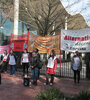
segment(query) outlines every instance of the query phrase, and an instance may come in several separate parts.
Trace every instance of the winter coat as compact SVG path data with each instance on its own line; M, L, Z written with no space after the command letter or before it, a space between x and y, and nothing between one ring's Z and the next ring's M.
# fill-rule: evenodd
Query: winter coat
M32 57L31 60L31 66L35 67L33 68L38 67L39 59L36 55L35 57Z

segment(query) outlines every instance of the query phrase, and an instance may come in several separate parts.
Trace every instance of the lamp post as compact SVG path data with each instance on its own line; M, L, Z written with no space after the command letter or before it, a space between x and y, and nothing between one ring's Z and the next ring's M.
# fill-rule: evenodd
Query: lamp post
M67 15L65 18L65 30L67 30Z
M67 30L67 15L65 18L65 30ZM64 59L67 59L67 53L69 52L65 51L64 54Z
M54 31L53 35L55 35L55 30L54 32L55 28L55 22L54 20L52 30Z
M27 25L27 30L29 33L30 29L30 25Z

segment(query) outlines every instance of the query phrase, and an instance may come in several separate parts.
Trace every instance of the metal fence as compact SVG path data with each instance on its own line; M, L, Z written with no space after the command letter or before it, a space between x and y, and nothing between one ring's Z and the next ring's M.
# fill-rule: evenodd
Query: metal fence
M71 68L71 62L66 62L62 63L61 61L61 69L60 67L60 63L57 64L56 76L60 77L69 78L73 78L73 70ZM83 60L82 65L82 69L80 73L81 79L86 79L86 63L85 65ZM41 74L45 74L46 70L46 67L45 64L41 70Z
M69 61L64 61L64 63L62 59L61 63L61 67L60 68L60 63L57 64L56 76L60 77L69 78L73 78L73 70L71 68L71 62ZM84 59L82 62L82 69L80 73L81 79L86 79L86 65ZM21 53L18 54L17 52L18 57L17 58L17 65L16 70L18 71L22 71L22 68L20 64ZM41 74L45 75L46 71L46 65L44 64L40 72ZM31 72L31 67L29 67L29 72Z

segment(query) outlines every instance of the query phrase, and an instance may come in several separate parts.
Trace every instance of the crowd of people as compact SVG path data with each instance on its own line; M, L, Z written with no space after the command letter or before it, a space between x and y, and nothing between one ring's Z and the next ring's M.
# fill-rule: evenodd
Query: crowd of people
M40 64L39 64L41 60L40 57L39 50L36 48L35 48L32 53L32 55L31 57L27 51L27 49L24 49L24 52L22 53L21 60L20 62L23 69L23 78L26 74L27 76L29 75L29 71L28 70L31 65L32 75L33 85L37 85L37 80L39 79L40 73ZM3 55L1 55L0 70L0 75L1 73L5 73L7 72L7 68L9 64L9 74L11 75L15 75L15 68L17 60L17 58L14 52L13 51L12 49L8 55L7 50L5 50ZM57 64L57 60L56 55L54 50L51 50L50 54L47 60L46 71L46 83L45 81L44 85L49 85L47 84L53 85L54 79L55 73L56 75ZM79 55L78 51L76 51L72 59L71 63L71 67L74 73L74 80L75 84L77 81L79 84L80 80L80 72L82 68L82 61L80 56ZM49 82L49 76L51 77Z
M32 53L32 55L31 57L27 51L27 49L24 49L24 52L22 53L21 60L20 62L23 69L23 78L26 74L27 76L29 75L29 71L28 70L31 65L32 73L32 75L33 85L37 85L37 80L39 79L40 73L40 65L39 63L41 62L40 55L37 48L35 48ZM9 54L8 52L7 54L7 50L5 50L3 55L1 55L0 70L0 74L3 73L7 73L7 68L9 64L9 74L11 75L15 75L15 68L17 60L17 58L14 52L13 51L12 49ZM56 75L57 62L56 55L54 50L51 50L51 52L48 59L46 67L46 81L45 85L48 85L49 83L49 77L48 77L50 74L51 78L50 85L53 85L54 77L55 73Z

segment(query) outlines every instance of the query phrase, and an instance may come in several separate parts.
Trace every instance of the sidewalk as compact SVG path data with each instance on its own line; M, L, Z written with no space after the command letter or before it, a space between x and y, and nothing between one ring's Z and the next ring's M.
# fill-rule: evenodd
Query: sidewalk
M44 86L43 84L45 81L45 77L43 76L41 76L40 80L38 82L38 86L33 86L32 84L32 87L25 87L23 86L23 82L22 78L21 73L17 73L15 76L11 76L8 74L2 74L2 84L0 86L0 100L32 100L32 98L34 98L39 94L41 90L44 90L49 88L52 86ZM76 85L74 84L72 79L62 78L58 79L60 78L55 78L55 83L53 87L56 87L60 89L64 94L73 96L78 94L81 90L90 88L90 81L86 81L82 80L81 81L79 85Z

